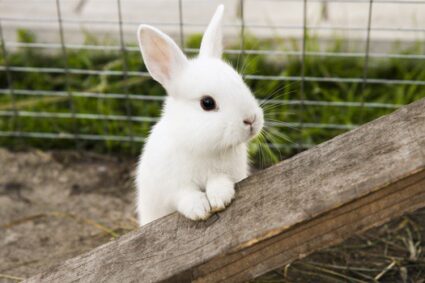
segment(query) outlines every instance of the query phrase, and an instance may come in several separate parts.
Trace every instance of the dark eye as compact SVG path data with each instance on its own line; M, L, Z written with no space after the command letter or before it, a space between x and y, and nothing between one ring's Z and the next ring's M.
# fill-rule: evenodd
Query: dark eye
M202 108L206 111L211 111L216 109L216 103L214 99L210 96L205 96L201 98L200 103Z

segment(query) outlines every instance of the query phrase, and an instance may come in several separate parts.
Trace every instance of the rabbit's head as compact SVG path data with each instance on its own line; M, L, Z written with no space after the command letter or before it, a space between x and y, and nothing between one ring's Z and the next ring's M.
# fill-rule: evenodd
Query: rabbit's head
M210 151L214 149L224 150L248 141L260 132L264 124L263 112L250 90L241 77L232 67L221 59L223 49L222 42L222 27L223 5L220 5L205 32L201 44L199 56L193 59L188 59L172 39L164 33L153 27L146 25L141 25L138 30L138 36L141 52L146 66L152 77L160 83L166 90L168 95L165 105L162 118L167 125L169 131L173 132L176 143L188 146L194 149Z

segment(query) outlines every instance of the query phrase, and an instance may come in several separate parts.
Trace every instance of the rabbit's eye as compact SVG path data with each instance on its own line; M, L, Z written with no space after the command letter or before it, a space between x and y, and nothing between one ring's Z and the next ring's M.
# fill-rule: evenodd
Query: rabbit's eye
M210 96L205 96L201 98L200 102L201 106L205 111L209 111L217 109L216 108L216 103L214 99Z

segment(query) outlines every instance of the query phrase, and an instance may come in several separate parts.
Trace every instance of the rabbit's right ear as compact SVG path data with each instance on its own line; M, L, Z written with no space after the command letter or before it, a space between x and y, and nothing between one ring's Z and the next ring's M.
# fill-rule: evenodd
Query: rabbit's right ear
M222 36L223 38L222 31L222 25L223 17L224 5L219 5L208 26L203 36L200 48L199 56L204 57L211 57L220 58L222 55L223 49Z
M172 79L174 79L185 67L188 62L187 58L173 40L168 36L159 30L149 25L140 25L138 29L138 40L143 59L148 70L152 77L160 83L167 89Z

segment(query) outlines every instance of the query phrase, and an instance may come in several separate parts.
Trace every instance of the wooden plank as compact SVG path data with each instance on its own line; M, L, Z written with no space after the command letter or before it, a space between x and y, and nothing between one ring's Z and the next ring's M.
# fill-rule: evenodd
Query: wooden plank
M192 222L176 214L165 217L147 225L138 231L129 234L31 278L26 282L71 282L75 281L92 282L217 282L221 281L238 282L256 277L272 269L307 255L321 248L338 243L355 234L425 205L425 100L421 100L385 117L376 120L258 173L238 184L237 198L229 208L205 222Z
M291 262L295 259L303 257L313 251L339 243L350 236L386 222L392 218L425 206L425 174L423 173L414 180L404 180L386 189L371 194L366 197L339 208L301 225L297 225L285 232L246 249L241 253L236 253L217 258L197 268L196 282L216 282L224 280L228 282L239 282L256 277L266 272L282 266Z

